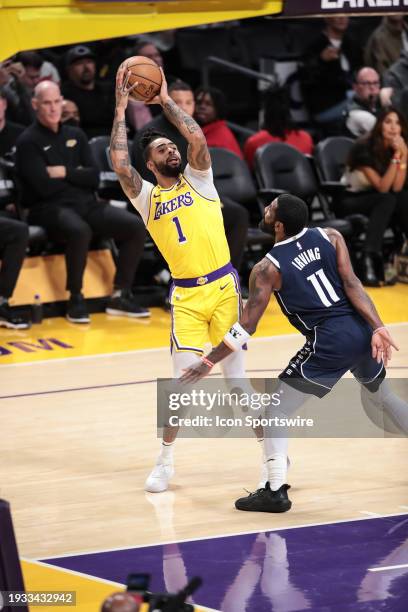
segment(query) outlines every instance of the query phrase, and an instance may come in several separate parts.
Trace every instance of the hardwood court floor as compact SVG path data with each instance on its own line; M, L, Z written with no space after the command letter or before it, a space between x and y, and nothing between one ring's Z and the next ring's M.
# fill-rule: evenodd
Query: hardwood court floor
M233 501L244 493L243 488L254 489L258 481L259 445L251 439L219 440L179 439L176 448L176 474L169 492L161 495L146 495L143 490L144 479L155 461L158 449L155 428L155 382L157 377L170 375L169 351L163 348L123 353L11 365L2 367L1 417L2 459L0 463L0 497L10 500L21 556L38 559L75 552L127 547L151 543L364 517L371 514L402 513L408 504L407 468L408 464L407 439L324 439L292 440L290 451L292 465L289 476L293 509L284 515L245 514L234 509ZM299 335L253 339L247 358L248 372L256 377L276 375L303 342ZM392 331L402 348L393 360L390 376L408 375L408 325L392 325Z

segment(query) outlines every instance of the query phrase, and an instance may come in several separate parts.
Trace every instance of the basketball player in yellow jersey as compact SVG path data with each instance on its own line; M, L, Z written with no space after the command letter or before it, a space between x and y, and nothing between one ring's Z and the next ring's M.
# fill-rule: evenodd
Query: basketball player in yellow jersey
M148 168L155 175L157 186L144 180L130 164L128 153L125 116L130 89L127 85L126 66L122 65L118 70L116 88L116 107L111 139L110 153L113 167L127 196L141 215L149 232L168 264L173 278L170 300L172 308L172 325L171 334L173 375L177 380L186 368L198 362L204 354L204 345L209 341L216 346L239 316L241 299L237 274L231 264L223 223L220 200L213 182L210 157L205 137L199 125L169 97L164 73L160 94L152 101L161 105L168 120L175 125L188 142L188 163L182 172L180 154L175 144L162 134L155 132L145 134L142 140L143 155ZM156 465L146 481L145 490L152 492L165 491L173 474L173 445L179 428L165 427L161 451ZM245 378L242 349L223 362L222 370L226 378Z

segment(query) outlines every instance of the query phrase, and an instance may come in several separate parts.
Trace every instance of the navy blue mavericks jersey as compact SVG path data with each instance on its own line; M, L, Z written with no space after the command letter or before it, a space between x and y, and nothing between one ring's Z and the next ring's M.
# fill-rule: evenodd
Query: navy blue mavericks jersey
M266 257L272 261L281 274L282 284L280 291L275 293L277 299L283 312L293 326L306 336L310 336L315 327L332 317L356 314L344 291L342 281L337 270L336 250L326 233L320 228L304 228L300 233L275 245Z

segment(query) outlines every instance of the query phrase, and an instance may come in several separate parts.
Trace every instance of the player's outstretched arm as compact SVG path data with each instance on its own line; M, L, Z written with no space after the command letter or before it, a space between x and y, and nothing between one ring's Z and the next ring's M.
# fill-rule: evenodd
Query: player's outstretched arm
M116 80L116 103L114 120L111 134L110 149L110 155L112 166L118 177L124 191L129 198L136 198L141 191L143 183L142 178L136 170L131 166L129 157L125 115L130 91L137 86L137 82L132 86L128 86L128 80L129 76L125 62L118 69Z
M180 378L180 382L187 383L195 382L208 374L213 365L224 359L236 350L240 350L242 346L255 331L260 320L269 302L272 291L280 288L280 275L278 271L269 259L263 258L252 270L249 281L249 296L242 313L240 320L235 323L226 335L221 343L210 352L197 366L186 369L184 375Z
M168 94L166 79L163 71L161 68L162 76L162 83L159 95L154 98L149 103L160 103L167 118L179 131L188 143L187 159L191 167L200 170L206 170L210 168L211 164L211 160L205 136L197 122L174 102Z
M357 312L369 323L373 330L372 343L372 356L380 363L383 358L385 366L391 357L392 353L392 347L399 351L399 349L386 328L379 315L374 304L369 296L365 291L361 282L354 273L350 259L348 250L343 237L338 231L331 228L325 230L329 237L331 242L336 248L338 272L342 280L344 289L347 296Z

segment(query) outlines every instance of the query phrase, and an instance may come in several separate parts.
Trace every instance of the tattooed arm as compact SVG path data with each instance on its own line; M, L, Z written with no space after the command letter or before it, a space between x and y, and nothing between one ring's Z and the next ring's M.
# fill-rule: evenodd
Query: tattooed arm
M122 64L117 73L116 86L116 102L115 115L111 134L110 149L110 157L112 162L112 166L118 177L122 187L127 196L131 199L137 197L141 191L143 184L142 178L136 170L131 166L129 157L125 115L126 108L128 103L128 97L132 87L128 87L126 75L127 70L126 64Z
M336 250L338 271L343 283L344 290L351 303L357 311L370 325L374 329L384 325L380 318L373 302L364 289L361 282L354 273L346 244L343 237L338 231L328 227L325 231Z
M169 97L163 102L163 110L166 117L180 132L184 136L188 142L187 158L191 167L198 170L208 170L211 166L211 160L205 136L197 122L185 112Z
M211 160L205 136L197 122L177 105L168 94L166 79L162 70L162 85L159 95L149 102L149 104L158 103L162 106L164 113L167 118L179 131L188 143L187 158L191 167L198 170L208 170L211 166Z
M375 332L372 337L372 355L379 363L383 358L385 366L391 357L391 346L399 350L388 331L385 327L371 299L364 289L361 282L354 273L346 244L343 237L338 231L328 227L325 231L336 250L338 271L342 281L344 290L354 308L372 328Z
M258 324L269 302L272 291L279 290L281 286L281 276L277 269L269 259L263 258L259 263L255 265L251 273L249 281L249 296L244 308L239 322L246 332L252 335L256 330ZM180 380L183 382L194 382L208 374L211 368L205 362L201 362L194 367L188 368ZM229 356L234 351L223 340L219 345L212 350L206 357L213 365Z

